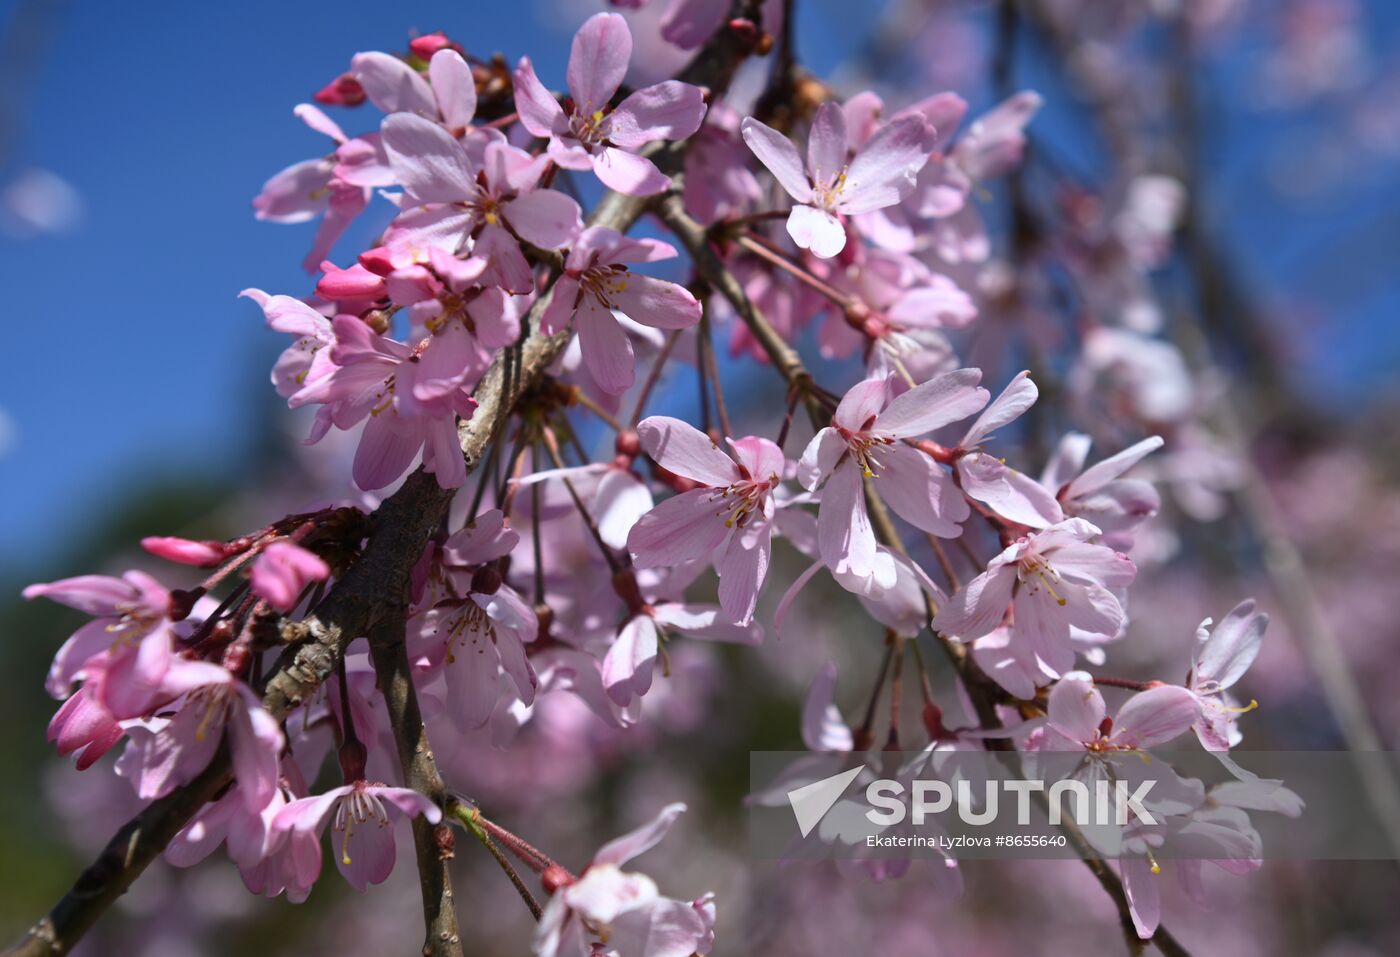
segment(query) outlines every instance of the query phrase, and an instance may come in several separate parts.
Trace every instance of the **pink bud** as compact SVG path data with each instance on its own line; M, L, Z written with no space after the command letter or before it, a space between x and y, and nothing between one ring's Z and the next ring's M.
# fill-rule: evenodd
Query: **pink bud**
M325 274L317 284L316 289L317 294L326 299L334 301L361 300L377 300L384 296L386 287L384 279L358 264L342 270L327 260L320 265Z
M404 264L391 251L388 247L379 246L361 253L358 258L359 264L369 271L380 276L386 276L400 266Z
M410 51L421 60L431 60L433 55L443 49L450 48L460 50L460 46L452 41L441 31L431 33L417 37L410 41Z
M546 895L553 896L557 891L574 883L574 879L562 866L552 865L545 868L540 875L540 880Z
M309 582L323 581L331 575L328 565L316 554L291 542L283 540L272 543L258 556L252 567L250 576L252 591L279 611L286 612L295 607L302 591Z
M169 536L149 536L141 539L141 546L149 553L166 560L182 564L200 567L212 567L221 562L229 553L228 548L222 543L214 541L198 541Z
M316 102L326 105L341 106L357 106L365 102L367 98L366 94L359 82L351 74L344 74L326 85L313 96Z

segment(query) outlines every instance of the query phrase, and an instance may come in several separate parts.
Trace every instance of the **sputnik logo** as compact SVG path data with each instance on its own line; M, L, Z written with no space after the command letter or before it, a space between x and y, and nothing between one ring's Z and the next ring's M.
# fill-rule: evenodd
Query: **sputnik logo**
M852 781L864 770L864 766L858 766L832 776L787 792L787 797L795 815L802 837L807 836L842 796Z

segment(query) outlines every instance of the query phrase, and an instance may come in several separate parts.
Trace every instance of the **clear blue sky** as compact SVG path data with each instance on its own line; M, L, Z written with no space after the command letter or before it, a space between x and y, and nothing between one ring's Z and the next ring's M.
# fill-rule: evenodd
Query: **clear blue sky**
M22 89L21 126L1 131L9 155L0 155L0 179L27 165L50 168L75 185L87 206L82 224L71 234L18 241L0 236L6 329L0 402L16 426L8 450L0 450L0 569L22 569L96 503L145 473L230 469L252 426L250 375L261 383L278 339L263 330L257 310L234 297L247 285L301 294L308 286L297 266L310 241L310 228L256 223L248 203L266 177L287 163L325 151L325 141L296 122L291 108L343 69L357 50L402 48L410 31L446 29L482 55L499 49L511 60L528 50L548 75L560 79L570 33L593 7L545 0L506 3L246 0L236 4L78 2L60 5L45 55ZM1251 267L1266 274L1288 268L1310 236L1275 228L1282 213L1248 165L1256 145L1246 139L1221 158L1221 182L1230 184L1229 204L1247 216L1241 228L1271 239L1246 244ZM867 32L841 0L814 0L800 19L800 51L818 72L833 67ZM1393 280L1367 300L1356 322L1387 320L1396 299ZM1363 196L1310 231L1342 228L1345 217L1370 215ZM0 30L11 22L14 0L0 0ZM365 114L346 123L356 133L372 120Z

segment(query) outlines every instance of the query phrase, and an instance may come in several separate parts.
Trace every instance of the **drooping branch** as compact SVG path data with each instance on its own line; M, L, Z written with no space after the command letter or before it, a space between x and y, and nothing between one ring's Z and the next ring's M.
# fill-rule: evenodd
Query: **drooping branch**
M811 389L814 381L794 349L780 336L745 293L742 285L711 248L705 228L687 214L677 195L663 196L656 205L658 215L691 255L698 275L722 294L767 353L773 365L793 389L803 396L814 425L821 426L823 411ZM963 645L934 632L970 697L982 728L992 730L1002 726L995 709L1001 694L998 686L984 673ZM1068 840L1116 906L1129 945L1136 952L1141 950L1121 879L1077 830L1068 830ZM869 515L877 537L888 547L902 553L906 552L894 523L878 496L867 494ZM1159 927L1151 939L1167 957L1190 957L1173 935L1164 927Z

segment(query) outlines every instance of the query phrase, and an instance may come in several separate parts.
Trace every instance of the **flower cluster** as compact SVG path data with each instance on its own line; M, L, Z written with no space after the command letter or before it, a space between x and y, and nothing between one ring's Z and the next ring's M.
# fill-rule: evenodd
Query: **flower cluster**
M440 33L417 38L406 55L364 52L315 98L324 105L383 114L356 137L309 103L295 115L334 142L333 152L276 173L253 202L258 218L287 223L322 217L306 267L319 276L305 296L245 290L273 331L292 338L271 376L290 409L312 406L309 445L338 430L354 436L349 504L315 506L228 541L147 538L151 555L209 573L195 584L171 590L143 571L69 579L26 589L92 616L57 652L46 686L62 703L49 729L58 750L86 769L124 741L114 769L146 803L221 771L231 783L182 827L165 857L187 867L223 845L251 892L303 901L319 878L327 825L337 868L357 891L386 880L396 864L396 819L416 817L442 830L451 821L517 855L550 894L533 941L540 957L683 957L710 951L717 900L665 897L654 878L621 866L659 842L684 805L600 849L577 877L450 791L476 791L466 753L530 748L564 712L635 737L657 724L709 643L757 647L769 626L794 633L804 586L826 575L872 619L896 665L880 673L897 695L907 646L927 632L965 666L956 678L1026 751L1138 752L1190 732L1222 756L1241 739L1233 688L1256 655L1267 619L1248 601L1199 636L1184 685L1127 681L1137 692L1111 718L1093 675L1127 634L1141 537L1164 554L1155 476L1201 513L1230 482L1184 464L1210 454L1190 373L1142 310L1097 314L1074 352L1018 373L996 332L1012 314L1033 339L1036 281L993 254L983 194L1021 166L1040 96L1020 91L967 124L963 99L943 92L892 110L870 91L842 99L816 81L786 108L729 90L727 74L633 86L633 31L619 13L599 13L576 32L561 92L549 87L531 62L480 61ZM1260 854L1242 805L1200 794L1157 832L1129 841L1117 856L1138 933L1150 939L1160 919L1154 848L1212 819L1220 859L1244 871ZM1141 179L1111 230L1080 229L1072 264L1111 244L1118 276L1083 282L1139 287L1170 241L1173 183ZM727 4L681 2L660 14L659 37L713 63L724 49L758 59L772 43L771 27L723 15ZM412 697L448 789L422 788L399 762L386 654L403 654ZM867 750L877 743L871 717L852 729L832 703L836 670L825 668L804 713L804 740L813 751ZM994 725L948 729L924 675L922 738L932 747L982 751ZM775 377L787 407L726 403L724 380L750 368ZM698 382L700 423L653 412L658 381ZM365 249L345 250L346 228L378 199L388 224ZM404 517L423 486L401 481L415 467L433 476L439 511ZM808 325L824 363L823 382L802 363ZM644 213L655 213L666 238L627 235ZM368 612L342 633L344 593ZM909 741L896 703L886 743ZM716 355L715 326L727 326L730 357ZM1065 405L1037 406L1047 380ZM607 191L586 218L578 196ZM1111 452L1090 464L1090 433Z

